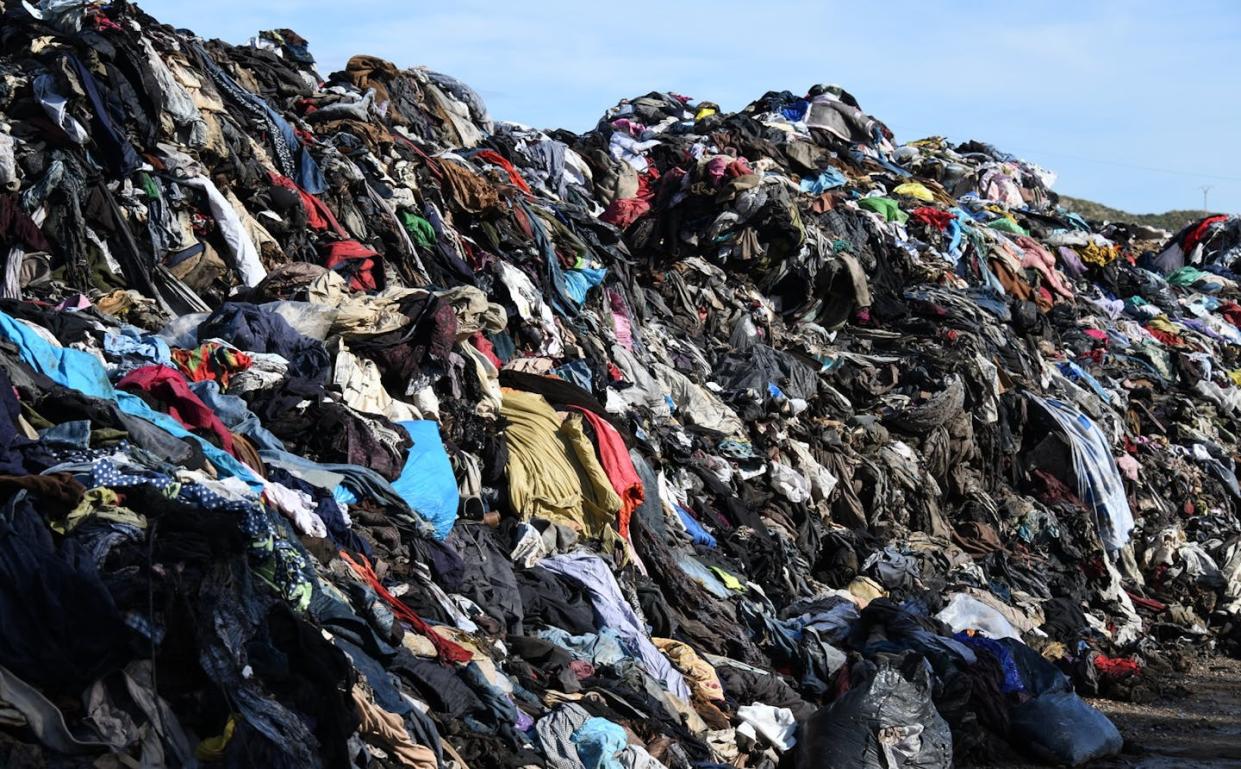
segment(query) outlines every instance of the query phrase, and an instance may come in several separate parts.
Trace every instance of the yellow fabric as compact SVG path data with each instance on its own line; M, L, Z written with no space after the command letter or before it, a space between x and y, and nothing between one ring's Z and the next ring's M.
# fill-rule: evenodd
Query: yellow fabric
M570 461L575 465L582 483L584 519L591 528L606 527L617 520L622 508L622 501L609 480L598 459L595 446L584 432L582 415L570 412L561 425L561 435L570 449Z
M695 650L687 644L672 639L652 637L652 642L688 680L691 690L702 699L714 701L723 701L725 697L718 675L713 667L701 658Z
M1147 321L1147 326L1168 334L1180 334L1183 330L1173 323L1165 316L1158 316Z
M211 762L222 760L225 749L233 737L236 727L236 714L231 714L228 719L221 735L203 739L195 749L195 755L200 761Z
M887 596L886 590L874 580L868 577L859 576L852 581L847 589L861 608L863 608L876 598Z
M717 110L713 108L704 106L699 109L695 116L695 121L701 120L712 115L717 114Z
M918 182L906 182L893 189L894 194L913 197L919 200L930 203L934 201L934 195L927 187Z
M536 517L562 524L587 536L613 544L614 524L621 508L621 500L612 487L596 456L594 447L583 431L580 415L572 414L563 420L541 395L505 389L501 404L501 413L507 421L505 432L509 454L507 468L510 506L524 519Z
M127 508L120 505L120 498L115 491L105 488L94 488L86 491L81 502L72 510L64 520L53 520L48 524L56 533L64 534L72 530L92 516L105 520L128 525L144 530L148 525L145 517Z
M718 567L711 566L710 569L723 583L727 587L732 590L740 592L745 591L746 587L738 578Z
M509 488L509 500L512 507L522 518L538 517L566 521L578 529L582 514L581 488L564 446L559 437L560 422L556 413L541 395L506 389L502 394L501 413L507 423L505 431L508 453L506 472Z
M1106 247L1100 246L1094 243L1089 243L1085 246L1077 249L1080 257L1085 262L1096 265L1103 266L1108 264L1117 258L1119 252L1117 247L1114 244Z
M1230 371L1229 370L1228 375L1230 379L1234 385L1241 386L1241 369L1236 370Z

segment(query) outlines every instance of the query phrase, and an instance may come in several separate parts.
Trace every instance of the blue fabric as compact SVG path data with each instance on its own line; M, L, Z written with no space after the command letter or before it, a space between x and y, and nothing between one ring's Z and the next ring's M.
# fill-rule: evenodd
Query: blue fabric
M127 392L114 390L100 361L94 355L74 349L57 347L50 344L32 330L6 313L0 312L0 335L16 345L21 359L36 370L59 384L76 390L88 396L117 403L122 412L149 422L178 438L191 437L200 445L205 457L226 477L235 476L246 482L255 490L262 490L262 484L252 471L232 456L192 433L170 416L156 411L140 398Z
M584 359L575 359L564 363L553 371L560 377L575 384L588 392L594 392L593 375L589 365Z
M788 103L782 106L779 110L780 114L787 119L795 122L803 120L810 105L809 101L803 98Z
M627 745L626 733L622 727L604 718L592 717L584 723L571 735L571 740L577 749L578 756L586 769L622 769L617 756Z
M90 420L78 420L62 423L40 431L40 440L42 444L51 448L70 449L89 449L91 426Z
M590 289L602 283L606 275L606 269L598 268L583 267L568 270L564 272L565 289L573 300L580 305L585 303L587 295Z
M832 166L820 171L818 178L802 178L799 185L801 192L815 195L819 195L828 190L844 186L848 181L841 172Z
M705 529L701 525L696 519L679 505L675 505L676 512L681 520L694 543L712 548L716 548L718 545L717 540Z
M973 648L986 650L995 656L999 662L1003 673L1002 691L1007 694L1026 691L1026 687L1016 663L1013 653L1009 647L993 639L984 637L980 635L971 635L965 632L958 632L953 636L959 641Z
M189 383L190 389L212 410L230 430L252 440L258 449L281 450L286 449L282 441L264 427L257 416L250 411L245 401L239 397L221 393L218 383L211 380Z
M597 666L614 666L632 657L624 648L623 641L615 630L607 627L601 628L598 633L586 633L579 635L573 635L559 627L547 627L536 632L537 636L569 651L576 659L588 661Z
M1086 383L1099 398L1105 403L1111 403L1112 397L1099 381L1076 363L1071 361L1066 361L1058 364L1059 371L1068 378Z
M443 540L450 532L457 517L460 498L456 477L440 436L438 423L428 420L398 422L397 424L408 432L413 442L401 475L391 485L408 504L413 511L431 523L435 530L436 539Z
M115 376L120 377L132 370L149 364L171 365L171 353L168 345L162 339L131 326L121 328L120 333L105 332L103 344L106 357L116 365Z

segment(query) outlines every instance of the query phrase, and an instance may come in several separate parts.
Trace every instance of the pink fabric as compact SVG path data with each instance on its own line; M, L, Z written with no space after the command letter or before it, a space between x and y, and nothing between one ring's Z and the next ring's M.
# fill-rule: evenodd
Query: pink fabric
M1057 271L1055 257L1050 253L1038 242L1027 236L1019 236L1014 240L1023 252L1021 261L1022 267L1035 269L1044 277L1048 286L1063 298L1073 298L1073 292L1066 282L1062 274Z

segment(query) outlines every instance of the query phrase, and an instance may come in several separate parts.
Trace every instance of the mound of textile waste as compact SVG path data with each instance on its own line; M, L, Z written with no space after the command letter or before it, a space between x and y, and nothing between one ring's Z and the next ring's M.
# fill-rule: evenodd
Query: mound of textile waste
M1122 737L1081 695L1134 696L1183 649L1237 652L1241 641L1241 532L1235 464L1241 391L1240 219L1213 215L1174 235L1131 225L1092 223L1058 207L1050 173L981 143L930 139L904 144L837 86L767 94L735 114L670 92L622 101L585 135L495 121L475 92L451 76L360 55L324 78L298 34L281 28L234 47L160 24L129 2L1 0L0 29L0 738L2 767L347 767L631 769L947 766L1038 757L1072 765L1119 751Z

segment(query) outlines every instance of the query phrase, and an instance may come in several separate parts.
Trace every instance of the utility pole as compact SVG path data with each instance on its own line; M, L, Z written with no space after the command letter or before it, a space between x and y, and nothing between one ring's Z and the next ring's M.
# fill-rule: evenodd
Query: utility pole
M1209 212L1208 203L1208 195L1209 191L1213 188L1211 185L1205 185L1200 187L1203 195L1203 205L1202 209L1204 213Z

